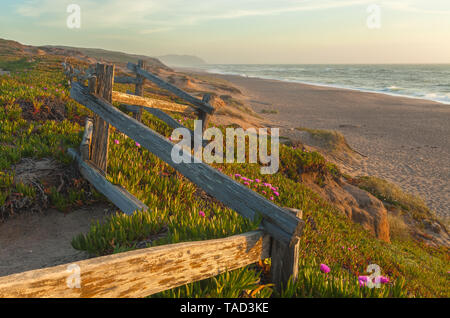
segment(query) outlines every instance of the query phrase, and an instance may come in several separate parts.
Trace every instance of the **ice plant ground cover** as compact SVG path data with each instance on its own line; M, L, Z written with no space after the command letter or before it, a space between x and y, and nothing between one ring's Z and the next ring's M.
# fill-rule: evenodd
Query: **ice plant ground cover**
M306 227L300 242L299 280L285 287L281 294L275 294L267 278L270 260L209 279L160 293L154 297L410 297L449 297L448 250L443 248L432 248L416 242L395 240L390 244L379 241L358 225L353 223L299 181L298 171L313 171L340 175L338 168L326 162L320 154L282 145L280 149L280 171L273 175L261 175L259 164L212 164L215 168L281 206L302 209ZM126 138L113 129L110 144L108 175L109 180L122 186L149 206L152 212L138 212L131 216L118 214L101 224L93 224L90 233L81 234L73 239L73 247L89 251L93 256L120 252L146 246L152 246L179 242L220 238L256 229L260 220L248 221L201 191L176 171L130 139ZM38 57L31 63L17 58L1 59L0 67L12 73L0 77L0 210L5 220L14 198L19 195L33 200L40 193L34 187L15 182L13 167L24 158L54 158L71 170L71 159L66 153L68 147L78 147L81 140L84 118L90 111L72 101L60 65L62 57ZM42 186L52 205L67 213L75 206L86 202L104 199L80 180L73 184L85 184L60 193L56 188ZM371 264L378 264L382 271L381 275L389 280L378 289L371 289L361 284L360 276L367 276L366 267ZM146 113L142 117L145 124L168 138L172 130L161 121ZM192 130L193 119L174 115L180 121ZM160 97L157 91L146 89L146 96ZM115 90L126 91L131 85L115 85ZM317 183L323 182L318 172Z

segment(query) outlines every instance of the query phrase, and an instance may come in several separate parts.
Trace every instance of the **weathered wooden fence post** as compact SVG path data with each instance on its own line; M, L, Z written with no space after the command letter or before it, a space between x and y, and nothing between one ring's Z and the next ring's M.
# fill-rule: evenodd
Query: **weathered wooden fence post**
M289 246L274 239L272 240L271 255L271 277L272 281L275 285L275 288L279 293L282 289L282 287L286 287L290 277L294 281L296 281L298 277L299 249L299 237L294 237ZM302 218L302 211L290 209L290 212L299 218Z
M199 120L202 120L202 132L203 134L206 129L210 119L210 114L204 111L199 111ZM211 94L208 93L203 96L202 100L205 104L209 104L209 103L212 98Z
M145 78L142 76L138 74L136 74L136 81L137 81L135 85L135 95L138 96L143 96L143 85L145 81ZM139 111L134 115L136 120L138 120L140 122L142 121L143 107L141 107L143 106L139 107ZM143 60L139 60L137 66L142 69L145 69L145 64Z
M107 173L107 168L110 130L109 124L99 116L95 114L93 124L93 131L90 150L90 160L105 176ZM107 65L98 63L96 67L96 76L91 78L89 81L89 87L90 93L102 98L111 103L112 101L112 93L114 81L114 75L115 65Z

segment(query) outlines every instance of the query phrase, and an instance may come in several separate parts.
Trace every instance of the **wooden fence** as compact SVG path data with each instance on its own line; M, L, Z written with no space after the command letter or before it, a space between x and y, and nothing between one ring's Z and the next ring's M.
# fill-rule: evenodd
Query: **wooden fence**
M141 297L207 278L254 263L266 258L272 257L271 278L278 291L291 277L296 280L298 268L298 241L304 226L299 214L280 207L248 188L204 163L175 163L171 157L173 143L141 123L142 110L146 110L167 123L170 127L177 128L182 125L156 107L163 104L163 109L169 106L156 100L150 101L153 107L149 107L148 99L142 97L144 80L148 80L182 98L198 113L200 119L207 121L215 109L208 104L209 95L200 100L146 71L141 60L138 64L129 63L127 67L136 77L114 77L114 65L97 64L95 70L86 75L66 65L67 74L71 83L71 97L94 112L94 119L86 122L85 131L79 151L69 148L69 152L78 164L81 174L124 213L130 214L137 210L148 210L147 206L121 187L110 183L105 177L107 172L109 125L113 126L170 165L203 190L246 218L254 219L258 216L262 217L261 230L221 239L166 245L85 260L75 263L80 266L81 288L68 288L66 282L68 275L67 268L69 264L0 277L0 297ZM135 84L135 95L116 93L112 90L114 82ZM135 112L134 119L111 104L115 97L120 101L133 103L126 108ZM73 76L88 80L88 87L79 82L72 81ZM186 111L175 105L171 111ZM188 152L187 157L192 160L192 156Z

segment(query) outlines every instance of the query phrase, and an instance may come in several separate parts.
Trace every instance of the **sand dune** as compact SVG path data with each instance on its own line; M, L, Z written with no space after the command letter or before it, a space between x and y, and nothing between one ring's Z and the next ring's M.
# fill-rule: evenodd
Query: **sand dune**
M289 134L290 128L299 127L334 130L340 131L346 138L350 146L367 157L345 168L355 175L375 175L400 185L405 191L422 196L433 210L440 216L448 219L450 215L450 106L437 103L431 101L391 96L380 94L300 84L227 75L215 75L237 85L247 99L246 103L275 127L283 128L283 134Z

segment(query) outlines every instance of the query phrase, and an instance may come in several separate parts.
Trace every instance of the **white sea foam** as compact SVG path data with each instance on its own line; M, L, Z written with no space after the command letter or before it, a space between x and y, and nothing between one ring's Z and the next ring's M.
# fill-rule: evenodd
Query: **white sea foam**
M235 75L252 78L258 78L300 83L312 85L346 89L419 99L429 100L445 104L450 104L450 71L450 65L214 65L205 67L206 72L228 75Z

